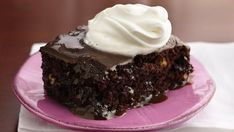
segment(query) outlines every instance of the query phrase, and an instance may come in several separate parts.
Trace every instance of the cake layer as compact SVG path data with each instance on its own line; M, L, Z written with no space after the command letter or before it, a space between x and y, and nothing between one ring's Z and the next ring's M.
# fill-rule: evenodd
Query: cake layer
M138 55L132 58L124 56L105 53L91 48L84 43L83 39L85 36L86 30L84 27L80 27L75 30L67 34L61 35L41 49L43 63L42 63L44 87L47 95L68 107L75 113L86 118L105 119L109 119L115 116L121 115L127 110L131 108L141 107L148 104L160 102L166 99L166 92L180 87L188 83L190 74L192 71L192 67L189 63L190 58L189 53L189 48L181 41L177 37L172 36L165 46L152 53L145 55Z

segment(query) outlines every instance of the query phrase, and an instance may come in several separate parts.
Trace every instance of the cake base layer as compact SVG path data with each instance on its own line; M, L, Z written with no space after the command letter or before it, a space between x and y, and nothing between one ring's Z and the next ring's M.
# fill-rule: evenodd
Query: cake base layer
M133 59L118 65L115 65L109 68L104 64L89 56L78 56L75 61L68 61L55 56L54 53L48 52L48 49L42 48L41 47L42 59L43 78L45 91L48 96L56 100L69 108L75 113L86 118L103 119L109 119L115 116L119 116L126 112L126 110L133 108L141 107L148 104L160 102L166 99L166 92L179 88L185 85L189 82L190 73L192 72L192 67L189 62L190 58L189 53L189 48L181 43L181 41L177 38L172 36L168 43L174 43L174 46L158 52L151 53L147 55L136 55Z

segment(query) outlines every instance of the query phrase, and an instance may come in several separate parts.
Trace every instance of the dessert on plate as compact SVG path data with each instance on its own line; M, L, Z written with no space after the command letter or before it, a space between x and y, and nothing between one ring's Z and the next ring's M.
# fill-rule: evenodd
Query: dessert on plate
M164 8L159 6L151 7L139 4L128 4L126 5L117 5L106 9L97 14L93 19L89 21L87 26L79 26L76 29L65 34L60 35L43 47L41 47L43 78L45 92L47 96L66 106L74 113L85 118L100 119L110 119L114 117L123 115L127 110L140 107L151 104L161 102L167 99L166 93L183 86L189 83L193 68L190 62L190 50L188 46L178 38L171 34L172 30L171 24L168 18L168 13Z

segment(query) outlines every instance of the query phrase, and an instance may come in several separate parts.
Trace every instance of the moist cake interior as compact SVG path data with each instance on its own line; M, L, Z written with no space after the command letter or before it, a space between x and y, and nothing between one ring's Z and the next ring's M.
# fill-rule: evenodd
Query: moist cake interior
M82 117L90 119L97 119L101 120L106 119L110 119L116 116L120 116L129 109L141 107L149 104L162 102L167 99L166 93L179 88L189 83L189 77L193 70L192 66L189 62L190 58L189 54L190 50L184 43L176 37L172 35L166 45L154 52L144 55L137 55L133 58L124 56L101 52L92 48L87 45L84 40L87 30L86 26L82 26L66 34L60 35L53 41L50 42L45 46L41 48L43 76L44 87L46 95L67 107L75 114Z

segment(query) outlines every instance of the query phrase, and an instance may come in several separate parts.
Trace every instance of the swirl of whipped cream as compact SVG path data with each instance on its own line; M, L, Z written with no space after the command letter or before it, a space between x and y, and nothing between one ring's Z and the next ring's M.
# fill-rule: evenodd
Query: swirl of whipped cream
M85 41L88 45L98 50L105 52L127 56L133 57L139 54L147 54L155 51L166 44L169 39L171 35L171 30L172 30L170 21L168 19L168 13L163 7L159 6L152 7L144 5L138 4L132 4L122 5L118 4L110 8L105 9L96 15L93 19L88 21L88 30Z

